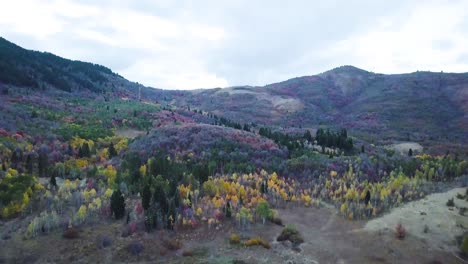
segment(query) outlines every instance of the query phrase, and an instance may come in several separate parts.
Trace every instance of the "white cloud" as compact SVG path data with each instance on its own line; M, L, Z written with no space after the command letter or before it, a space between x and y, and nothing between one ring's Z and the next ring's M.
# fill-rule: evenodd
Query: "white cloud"
M448 71L467 71L467 65L457 62L457 58L465 51L468 43L468 37L461 24L466 18L464 13L468 6L466 2L457 2L452 5L441 5L436 3L415 8L408 17L400 16L388 17L382 20L373 28L363 34L346 39L329 48L325 53L334 54L339 54L344 58L351 58L351 62L345 64L356 63L368 70L385 73L391 73L412 72L417 70ZM440 43L446 43L445 47L441 47Z
M468 44L468 19L465 11L468 7L467 1L395 1L373 0L345 1L333 4L299 0L285 7L283 1L252 2L245 0L229 2L211 0L195 2L188 1L150 0L135 1L127 0L17 0L4 2L0 10L0 31L2 36L27 48L48 51L68 58L89 61L107 66L131 80L159 88L181 89L249 84L262 85L297 76L315 74L343 64L350 64L372 71L385 73L410 72L418 70L447 71L466 71L468 67L466 48Z

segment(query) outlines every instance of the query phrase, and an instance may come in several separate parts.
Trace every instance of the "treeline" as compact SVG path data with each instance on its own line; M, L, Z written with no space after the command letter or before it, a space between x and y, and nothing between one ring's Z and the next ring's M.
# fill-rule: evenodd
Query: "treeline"
M44 89L47 84L64 91L71 91L73 87L85 88L94 91L102 91L102 84L108 81L106 75L115 75L111 70L103 66L85 62L68 60L52 54L26 50L0 37L0 82L19 86L23 86L38 89Z
M303 148L305 145L305 141L311 142L312 138L311 134L309 130L306 131L304 135L291 135L277 131L271 132L273 131L269 128L260 127L259 131L259 135L266 137L273 140L276 143L287 147L289 151L291 151Z
M321 128L319 128L316 133L316 140L318 145L331 148L338 148L342 149L346 151L351 151L353 148L353 142L352 138L349 138L347 134L347 130L345 129L340 130L342 131L336 132L330 131L329 129L325 130Z

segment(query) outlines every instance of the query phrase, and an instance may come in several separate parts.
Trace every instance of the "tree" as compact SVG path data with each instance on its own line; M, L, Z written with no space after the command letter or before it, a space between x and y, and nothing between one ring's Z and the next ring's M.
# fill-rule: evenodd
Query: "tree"
M228 201L226 205L225 214L227 218L231 218L232 214L232 210L230 201Z
M53 187L57 187L56 178L54 174L52 174L50 181L51 186Z
M114 191L111 197L111 209L112 213L116 219L120 219L124 217L125 213L125 200L121 191L119 189L115 191Z
M408 152L408 156L410 157L413 156L413 150L410 148Z
M257 211L258 215L262 217L263 224L265 224L266 218L270 217L271 211L269 207L269 205L266 201L262 201L258 203L257 207Z
M83 158L84 157L90 157L90 150L89 146L87 142L84 142L82 146L79 149L79 154L78 152L79 157Z
M41 151L39 154L38 163L39 178L40 177L45 177L47 172L48 166L48 157L46 153Z
M151 198L151 192L149 184L145 184L142 191L142 205L145 211L147 211L150 206Z
M365 148L363 144L361 147L361 153L365 153Z
M109 155L109 159L110 159L118 155L118 154L115 148L113 143L111 141L108 151Z

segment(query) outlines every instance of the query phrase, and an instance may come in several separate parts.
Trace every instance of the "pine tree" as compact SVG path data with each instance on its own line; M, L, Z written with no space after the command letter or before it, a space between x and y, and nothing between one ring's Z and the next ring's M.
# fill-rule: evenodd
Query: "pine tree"
M56 179L55 174L52 174L50 181L50 185L53 187L57 187Z
M111 209L112 213L116 219L120 219L124 217L125 213L125 200L121 191L119 189L115 191L114 191L111 197Z
M45 177L47 173L48 165L48 157L46 153L40 151L38 161L38 165L39 177Z
M408 152L408 156L410 157L413 156L413 150L410 148Z
M111 141L111 143L108 150L109 156L110 159L118 155L118 154L115 148L113 143Z
M143 207L146 212L150 206L151 198L151 192L149 184L145 184L142 191L142 207Z

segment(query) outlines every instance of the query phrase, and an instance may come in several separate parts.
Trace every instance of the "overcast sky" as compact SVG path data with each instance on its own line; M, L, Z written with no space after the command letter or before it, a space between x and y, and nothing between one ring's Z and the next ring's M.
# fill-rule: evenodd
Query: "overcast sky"
M388 73L412 72L418 70L457 72L468 72L468 1L427 1L379 0L357 1L268 0L263 1L247 0L172 1L166 0L15 0L2 2L0 9L0 35L24 48L51 52L67 58L102 64L130 80L154 87L170 89L186 89L220 87L240 85L263 85L299 76L316 74L341 65L353 65L373 72Z

